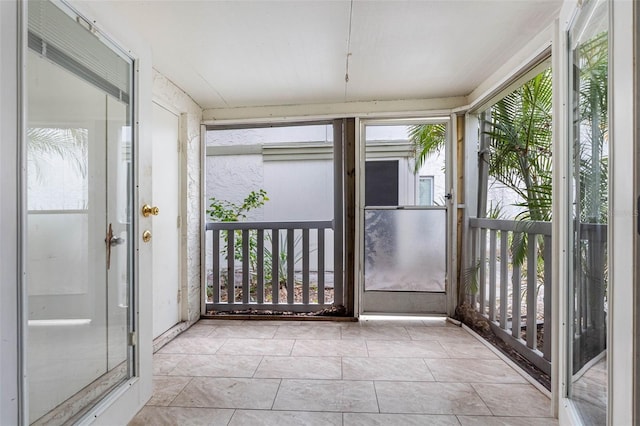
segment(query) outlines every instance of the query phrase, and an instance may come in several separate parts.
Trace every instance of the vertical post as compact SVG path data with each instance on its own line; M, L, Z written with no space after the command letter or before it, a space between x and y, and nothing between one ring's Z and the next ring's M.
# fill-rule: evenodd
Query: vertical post
M544 333L543 342L543 358L551 362L552 323L552 258L552 236L544 235L544 250L543 254L544 268L544 324L543 329Z
M334 306L344 306L343 280L343 179L343 156L342 152L344 135L345 119L333 120L334 139L333 144L334 178L334 217L333 221L334 241Z
M242 300L244 304L249 304L249 287L250 261L249 263L250 258L249 251L250 253L249 240L249 230L245 229L242 232L242 272L243 276L242 287Z
M486 293L486 229L480 228L480 238L479 247L480 253L479 276L479 283L478 281L480 299L479 306L479 310L480 314L485 315Z
M489 320L494 322L496 318L495 305L496 307L496 230L491 228L490 233L490 243L489 266L490 275L489 278Z
M264 230L260 228L257 232L257 282L256 286L257 298L257 303L261 304L264 303Z
M479 122L480 128L480 143L478 157L479 183L478 188L478 204L477 217L482 218L486 217L487 205L488 181L489 155L490 138L487 133L489 125L487 119L487 115L491 115L490 109L486 112L481 113Z
M287 258L286 262L287 266L287 303L291 305L294 303L295 279L295 268L295 261L294 238L294 229L287 229Z
M508 295L508 267L509 263L508 258L508 231L501 231L500 242L500 326L503 330L507 330L507 317Z
M213 303L220 303L220 231L217 229L213 229L212 234L213 234L212 255L212 291Z
M343 235L344 247L344 303L348 315L353 315L355 303L355 282L357 269L355 256L356 246L356 173L355 169L356 155L356 143L355 139L356 127L355 118L349 118L345 120L343 148L344 168L343 166L344 206L343 210L344 218L344 231Z
M302 258L302 280L303 284L302 301L303 304L309 304L309 243L309 228L302 229L302 243L303 247Z
M520 339L521 319L521 280L520 265L519 265L512 261L513 267L512 286L513 284L512 297L512 336L517 339ZM516 241L521 240L523 234L514 232L513 240L515 245Z
M279 302L279 279L280 281L279 272L279 229L272 229L272 254L271 258L272 262L272 303L276 306Z
M234 230L227 230L228 239L227 246L227 303L235 303L235 248L234 244L235 232Z
M324 304L325 298L325 228L320 228L317 230L318 234L318 269L318 299L317 304Z
M527 258L527 315L526 324L527 330L526 334L527 346L532 349L537 349L537 243L537 235L529 233L528 235L527 248L528 251Z

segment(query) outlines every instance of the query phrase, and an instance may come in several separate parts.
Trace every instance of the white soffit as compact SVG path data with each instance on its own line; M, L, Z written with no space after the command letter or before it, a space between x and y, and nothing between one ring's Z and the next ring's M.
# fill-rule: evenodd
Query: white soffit
M152 45L155 68L183 89L203 108L230 108L275 105L291 105L466 96L536 35L553 21L562 5L560 0L479 0L365 1L361 0L237 1L117 1L109 4L122 18L122 24L135 27ZM346 61L349 52L349 82L345 83Z

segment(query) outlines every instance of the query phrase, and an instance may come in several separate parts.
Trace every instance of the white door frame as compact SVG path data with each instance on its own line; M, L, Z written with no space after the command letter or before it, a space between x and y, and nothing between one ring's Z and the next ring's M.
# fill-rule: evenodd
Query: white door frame
M456 183L457 169L457 149L456 114L432 113L434 114L424 114L421 118L409 117L387 118L361 118L356 121L356 190L356 263L357 267L355 284L357 297L355 311L360 315L367 314L364 302L364 240L363 236L364 216L364 181L363 177L364 169L366 141L364 128L368 125L391 125L441 123L447 123L448 127L445 163L446 172L445 185L452 198L448 201L447 212L447 241L446 246L447 256L446 265L447 269L443 310L449 316L453 315L457 302L457 219L458 199Z

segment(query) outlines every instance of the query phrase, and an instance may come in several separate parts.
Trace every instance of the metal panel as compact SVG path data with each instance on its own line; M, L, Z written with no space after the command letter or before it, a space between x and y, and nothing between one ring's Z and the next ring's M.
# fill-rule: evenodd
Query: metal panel
M411 291L444 292L446 275L446 208L433 209L387 210L369 209L365 211L365 291Z

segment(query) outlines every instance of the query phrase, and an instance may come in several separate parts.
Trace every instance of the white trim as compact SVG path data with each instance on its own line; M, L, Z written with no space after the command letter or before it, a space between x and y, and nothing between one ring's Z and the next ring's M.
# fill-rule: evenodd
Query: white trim
M25 4L15 1L1 1L0 6L0 49L2 60L0 64L0 141L0 176L0 233L2 237L0 241L0 339L3 343L0 347L0 424L15 424L24 423L22 403L25 403L20 383L22 365L21 358L22 349L20 316L21 297L19 284L21 280L19 269L20 255L20 222L18 178L21 174L19 165L20 157L17 143L5 143L5 141L21 141L22 118L20 105L22 89L21 76L19 72L22 55L20 17Z
M452 109L466 105L468 99L464 96L458 97L410 100L377 101L295 105L246 107L215 109L204 109L203 114L203 124L230 124L272 121L286 122L291 121L344 118L356 116L361 117L409 117L432 116L436 114L448 115Z
M609 385L608 399L608 423L612 425L633 424L634 400L633 376L634 356L634 295L633 280L634 276L635 222L634 176L636 169L634 139L634 48L632 35L636 29L633 25L633 1L611 1L609 5L609 59L609 97L610 113L609 117L610 157L609 175L610 207L608 240L609 254L609 295L608 347L610 351L608 358Z
M487 102L492 95L499 91L513 79L514 74L518 71L526 68L535 61L537 57L551 46L553 34L553 26L552 24L533 38L526 46L514 55L490 77L478 86L468 97L468 104L467 109L473 110Z
M563 349L568 340L565 326L568 313L566 307L567 303L566 292L568 281L568 273L569 259L567 251L569 231L568 214L570 193L569 188L569 169L567 116L568 88L568 53L565 24L561 27L561 23L557 19L552 54L552 78L555 89L553 93L553 129L552 156L554 163L552 174L552 191L553 195L552 213L553 219L552 224L552 288L551 292L552 302L551 310L552 320L552 334L553 338L551 344L551 377L552 405L554 413L557 417L561 406L560 401L566 394L565 376L567 377L566 355Z

